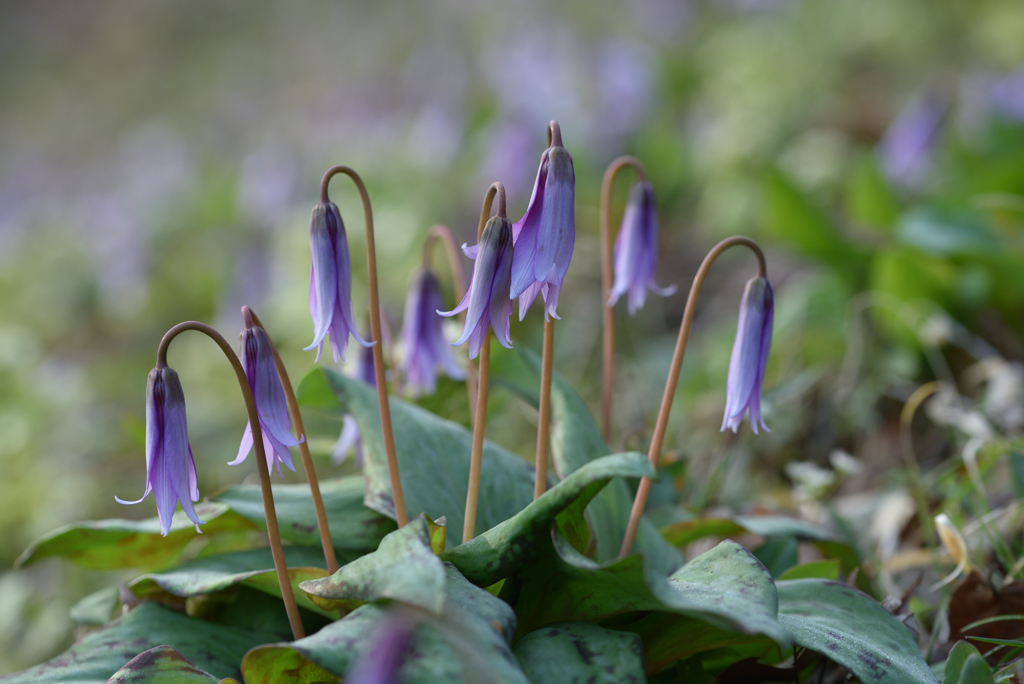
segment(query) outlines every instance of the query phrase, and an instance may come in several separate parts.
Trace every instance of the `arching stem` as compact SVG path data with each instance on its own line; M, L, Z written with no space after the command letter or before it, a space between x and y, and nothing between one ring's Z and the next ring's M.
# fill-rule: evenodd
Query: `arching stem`
M169 344L180 333L189 330L195 330L208 336L219 346L234 369L245 403L255 450L270 545L280 589L294 639L304 638L305 634L294 595L285 560L279 532L263 438L255 403L245 372L235 352L223 337L212 327L199 322L191 321L177 324L164 335L158 348L157 368L167 367L166 357Z
M612 425L612 410L614 386L614 309L609 303L611 289L613 285L612 240L610 223L611 203L611 194L617 175L626 167L633 168L639 180L646 180L645 172L639 160L631 156L621 156L613 161L606 169L602 182L600 202L599 235L602 279L603 343L603 373L601 418L602 434L606 443L610 444Z
M489 328L484 336L479 357L479 385L476 400L476 411L473 428L473 436L463 535L463 543L467 542L475 536L475 527L482 462L482 453L486 421L487 401L488 397L491 332ZM478 228L478 244L481 239L494 197L498 197L498 216L506 216L505 190L501 183L495 182L488 189L485 195Z
M459 250L450 229L446 226L438 224L431 227L424 242L423 262L425 267L430 268L431 262L432 247L436 241L440 241L444 247L453 283L454 297L456 305L461 302L466 292L465 281L459 255ZM477 393L476 373L471 363L466 367L466 382L468 401L470 410L471 426L475 419L474 410ZM464 328L468 311L464 311L459 314L459 319Z
M330 535L328 522L315 469L308 446L308 438L298 444L311 492L327 569L332 574L338 570L337 562ZM287 403L297 432L299 436L305 435L304 425L291 382L286 368L268 332L276 367L283 386ZM266 327L262 323L256 313L247 307L243 307L243 311L249 311L255 325L266 331Z
M678 381L699 294L712 264L726 250L735 246L746 246L754 252L758 261L758 276L766 277L766 267L764 255L757 243L747 237L737 236L722 240L706 255L696 274L688 296L681 325L648 455L650 463L656 467L662 448L672 404ZM624 558L631 552L652 483L651 478L642 478L635 498L624 539L620 550L619 559Z
M372 209L366 188L359 174L348 166L334 166L326 172L321 183L321 202L329 202L328 189L329 181L336 174L341 173L350 177L357 187L362 202L366 235L369 307L372 340L376 343L373 348L376 385L383 437L397 523L400 527L405 525L408 521L402 489L396 453L386 384L381 325Z

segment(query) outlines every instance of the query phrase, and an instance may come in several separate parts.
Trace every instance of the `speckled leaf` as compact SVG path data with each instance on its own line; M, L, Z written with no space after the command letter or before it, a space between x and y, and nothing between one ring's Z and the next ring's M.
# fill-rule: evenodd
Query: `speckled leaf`
M138 521L122 519L80 522L61 527L33 543L16 561L16 566L27 565L47 557L60 556L85 568L99 570L111 570L127 568L151 568L164 567L178 558L185 546L199 536L185 514L180 510L174 515L169 534L161 537L159 521L156 517ZM222 504L205 502L196 505L196 512L207 524L202 527L204 540L223 532L234 532L257 529L252 523Z
M217 684L222 681L226 683L237 681L232 679L222 680L200 669L176 650L168 646L159 646L141 653L130 661L110 678L106 684L138 684L143 682L147 684Z
M317 605L326 610L351 610L366 602L382 599L390 599L413 605L435 613L440 613L444 606L445 575L442 563L432 551L429 525L423 515L383 538L377 551L361 557L342 567L331 576L304 582L299 586Z
M549 538L551 527L557 516L580 498L587 502L614 477L639 477L652 474L653 470L643 454L633 452L608 456L587 464L547 491L518 514L481 535L442 554L443 559L453 563L471 581L480 586L487 586L516 572L524 566L531 556Z
M394 521L364 506L364 478L360 475L320 481L320 488L333 545L337 551L373 551L385 535L396 529ZM319 547L321 543L309 484L282 485L277 483L273 488L276 513L282 538L296 544ZM259 485L232 485L212 497L256 524L266 530L262 493Z
M445 563L443 567L445 576L443 612L414 628L411 648L405 651L401 679L406 684L443 684L467 681L467 672L476 675L474 682L489 675L489 681L504 684L529 684L510 649L510 637L515 631L515 614L507 604L469 583L453 565ZM373 643L376 631L387 615L387 609L377 604L365 604L315 634L291 643L259 646L246 655L242 667L246 684L276 684L282 681L337 682Z
M218 677L239 677L239 664L249 648L275 638L270 634L250 631L213 624L187 616L154 603L147 602L105 627L88 635L57 658L25 671L0 678L3 684L97 684L105 682L132 659L141 653L158 646L171 646L202 670Z
M611 453L585 402L562 376L555 372L553 376L551 431L553 465L560 478L565 478L586 464ZM625 481L616 478L589 503L585 514L595 541L595 559L599 562L609 562L617 558L633 503L633 496ZM682 565L682 555L664 539L655 526L643 516L633 550L644 555L652 569L669 574ZM539 373L540 359L531 351L522 346L518 353L528 367Z
M823 654L848 669L863 682L878 682L884 684L938 682L931 670L922 658L910 631L875 600L848 585L826 580L805 579L778 582L779 622L793 633L796 644Z
M425 512L432 520L445 516L451 529L461 530L463 526L472 436L465 428L393 396L390 401L396 449L407 511L411 517ZM376 392L366 384L328 369L317 368L304 378L299 389L300 402L326 410L349 412L355 417L363 439L367 483L365 501L367 506L393 518L394 514ZM485 440L476 527L477 534L492 528L526 507L533 499L534 468L522 458ZM452 549L458 542L455 535L450 535L446 545Z
M569 622L553 624L530 633L515 643L514 652L525 672L533 684L638 684L646 682L643 659L643 646L638 636L627 632L607 630L588 622Z
M262 548L201 558L163 572L146 574L129 583L129 587L135 595L143 598L160 596L163 592L180 597L188 597L220 591L237 584L245 584L280 598L281 594L270 548ZM323 577L328 572L321 567L324 563L322 549L299 546L285 546L284 550L290 578L294 586L307 580ZM295 594L298 605L333 618L337 616L323 610L312 602L303 592L296 590Z

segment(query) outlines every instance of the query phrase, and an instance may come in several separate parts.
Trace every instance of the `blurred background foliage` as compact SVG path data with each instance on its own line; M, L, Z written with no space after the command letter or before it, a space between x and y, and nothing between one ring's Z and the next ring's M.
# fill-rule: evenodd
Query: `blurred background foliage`
M946 384L911 430L931 509L947 509L960 524L977 513L962 486L960 449L974 436L997 446L982 452L981 474L1007 490L1004 461L1024 426L1024 69L1024 6L1017 0L666 0L537 2L235 3L102 1L89 3L17 2L0 5L0 484L0 567L7 568L32 539L62 524L89 518L152 516L152 503L124 509L112 497L134 498L144 485L144 385L162 332L183 319L207 320L233 339L242 303L257 309L297 379L314 365L306 297L308 272L307 219L324 169L343 162L363 173L375 208L383 306L397 330L405 290L429 225L445 222L461 240L472 240L482 193L493 179L505 183L514 220L526 207L550 118L558 119L577 174L577 244L559 309L555 365L596 408L600 390L600 312L597 205L601 173L612 159L627 152L641 158L657 191L662 232L658 282L681 287L672 299L653 297L634 319L619 310L615 447L646 448L689 283L705 251L722 237L741 232L763 241L777 290L775 340L766 386L767 436L719 434L739 294L754 268L748 255L729 253L713 271L701 302L666 444L678 478L660 488L667 521L710 510L789 510L820 517L823 502L862 527L861 550L883 564L915 532L898 417L917 386L936 379ZM0 570L0 674L36 663L72 641L68 606L101 583L99 577L54 560L26 570ZM183 378L202 494L254 475L229 466L245 423L233 378L213 345L188 335L174 344L169 360ZM493 392L489 437L532 460L536 411L500 387ZM357 196L338 181L331 192L348 222L357 317L366 315L364 243ZM314 421L309 435L324 478L355 466L332 467L328 457L340 424ZM423 405L468 423L463 387L448 380ZM540 348L540 314L512 326L517 344ZM870 518L882 501L896 501L889 522ZM626 182L615 193L616 218L625 200Z

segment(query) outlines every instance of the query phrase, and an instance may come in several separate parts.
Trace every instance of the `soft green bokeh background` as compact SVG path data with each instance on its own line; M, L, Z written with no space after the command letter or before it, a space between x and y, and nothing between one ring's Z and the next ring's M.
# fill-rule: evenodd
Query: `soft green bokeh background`
M665 301L654 296L633 320L620 308L617 443L645 450L689 281L705 251L721 237L742 232L764 240L778 297L775 346L766 386L767 437L718 434L739 293L753 269L749 256L730 253L712 275L702 302L667 445L688 458L687 500L695 507L775 502L787 460L825 461L836 446L883 465L897 454L891 420L914 385L937 374L908 323L941 306L1007 358L1021 360L1021 208L1024 204L1024 128L1010 119L994 125L982 86L1024 63L1024 6L1017 0L814 0L487 2L295 3L103 1L90 3L20 2L0 6L0 468L0 566L7 567L34 537L68 522L97 517L151 517L152 502L124 509L112 497L135 498L144 486L144 386L161 334L182 319L209 321L233 340L242 303L258 310L298 380L314 364L309 344L307 219L324 169L343 162L362 172L375 206L383 305L395 325L428 226L446 222L460 239L471 239L482 193L493 179L505 182L514 219L525 210L549 119L558 119L577 174L577 244L559 309L556 366L597 406L600 360L600 308L596 205L603 167L623 152L641 157L658 192L663 238L658 282L679 284L680 294ZM67 607L102 579L56 561L0 574L0 673L32 665L71 642ZM183 378L202 494L253 475L250 465L230 469L245 418L232 377L213 344L188 336L174 343L169 360ZM928 176L911 188L889 188L875 162L874 147L897 113L922 92L937 93L946 117ZM534 411L498 388L488 436L532 459ZM357 317L366 310L361 214L352 188L339 179L331 187L350 228ZM428 405L461 421L466 413L461 387L448 382ZM930 240L947 224L927 213L921 230L906 216L919 204L951 212L953 244ZM874 331L862 331L867 290L893 303ZM540 313L512 326L517 342L539 348ZM326 477L333 424L310 436ZM858 485L880 487L888 477L883 466ZM954 375L966 364L959 351L948 360Z

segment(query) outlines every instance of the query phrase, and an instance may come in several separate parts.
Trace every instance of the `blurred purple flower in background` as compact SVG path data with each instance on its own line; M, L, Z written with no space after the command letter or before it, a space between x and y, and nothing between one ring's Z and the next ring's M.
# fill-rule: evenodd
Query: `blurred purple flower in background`
M331 460L336 465L340 465L345 462L350 452L355 451L355 461L358 465L362 465L363 459L361 437L356 420L351 414L344 414L341 434L332 451ZM361 347L357 356L353 376L372 387L376 388L376 378L372 347ZM382 334L388 339L383 331L387 328L382 328Z
M241 360L255 403L268 465L271 470L276 466L278 473L282 475L281 462L291 470L295 471L289 447L299 445L305 437L296 438L291 435L291 422L282 384L277 370L269 337L261 327L248 327L240 334ZM252 426L247 422L237 456L229 465L237 465L244 461L253 447Z
M647 181L636 181L631 186L629 197L614 247L614 262L615 278L607 306L613 307L620 297L628 292L628 309L631 316L644 306L647 288L660 296L670 296L676 292L676 285L659 288L655 280L658 245L658 225L653 186Z
M878 145L878 152L882 169L892 183L914 189L922 184L930 171L935 148L941 132L946 110L946 103L935 92L923 91L915 95L890 125Z
M451 317L468 308L466 321L462 336L451 346L459 346L469 341L469 359L476 359L490 325L499 343L506 348L511 348L509 320L512 310L510 291L511 272L513 264L513 246L512 227L505 216L495 216L488 221L482 234L480 243L470 248L464 247L466 254L476 260L469 288L461 303L454 310L447 312L436 311L442 316Z
M543 294L546 305L546 316L557 318L556 309L561 286L572 256L575 237L574 214L574 173L572 157L562 145L558 133L549 148L543 152L532 196L525 214L513 227L515 250L512 263L511 282L511 298L519 297L519 317L521 321L539 293Z
M444 305L438 280L430 269L423 268L415 273L407 295L401 336L404 349L402 365L406 382L415 395L420 393L433 394L436 388L437 366L441 367L445 374L454 379L460 380L465 378L465 374L452 355L444 336L443 321L436 313Z
M162 536L168 534L176 505L180 501L183 510L199 531L199 525L204 524L198 517L193 505L199 498L196 470L188 438L184 397L179 378L173 368L155 368L149 373L146 394L146 445L147 483L143 496L136 501L125 501L115 496L117 502L123 504L138 504L153 490Z
M415 624L413 620L399 616L391 615L386 617L374 636L373 646L361 656L345 677L346 684L396 684L400 681L398 675L403 661L403 654L408 647Z
M351 296L351 265L344 225L337 206L332 202L317 204L312 211L310 227L310 238L312 262L309 297L310 312L315 326L313 343L303 351L317 349L317 362L320 358L323 341L328 334L334 360L344 359L350 333L364 347L372 346L373 342L368 342L360 336L353 320Z
M721 429L731 428L735 433L749 408L749 420L754 433L758 434L758 424L768 432L761 413L760 403L762 385L771 343L774 305L773 290L770 281L763 277L756 277L748 280L741 303L737 332L731 357L727 383L727 404Z

